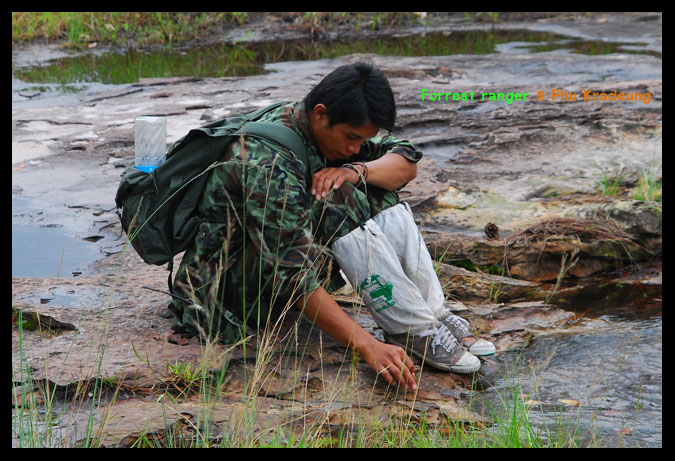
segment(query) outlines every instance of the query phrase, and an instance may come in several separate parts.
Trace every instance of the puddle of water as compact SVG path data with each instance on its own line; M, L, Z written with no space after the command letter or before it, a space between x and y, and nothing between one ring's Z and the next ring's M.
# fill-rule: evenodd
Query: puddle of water
M68 283L50 287L37 293L32 293L15 297L14 300L33 304L45 304L56 307L97 309L105 308L113 305L121 299L121 295L113 291L106 287L82 286Z
M558 42L535 45L526 45L531 52L545 52L559 50L569 50L576 54L597 55L602 55L616 53L644 54L662 58L662 53L650 50L641 49L641 46L646 46L646 43L625 43L609 42L598 40L594 41L582 40L563 40Z
M121 242L115 240L116 236L106 233L104 227L115 215L110 211L102 211L101 206L109 207L115 191L100 181L88 185L81 166L71 163L63 167L44 167L23 169L12 177L13 190L12 199L12 275L24 277L57 277L68 278L95 273L89 267L92 263L118 251ZM54 178L58 178L60 189L53 189ZM29 188L31 196L18 195ZM19 192L15 194L14 187Z
M501 47L499 52L534 52L555 49L567 49L577 53L592 54L602 54L618 52L642 52L634 50L636 44L609 43L600 41L571 40L567 37L547 32L512 30L497 30L493 31L475 30L468 31L438 32L405 36L391 36L366 39L343 39L313 42L301 41L284 41L205 45L148 52L142 51L100 53L53 59L45 65L23 66L13 66L13 75L24 82L60 85L60 91L69 92L83 91L87 87L75 84L83 82L100 82L106 84L121 84L137 82L141 78L151 78L184 76L203 77L215 77L242 76L266 73L265 64L278 62L314 60L337 57L353 53L372 53L397 56L432 56L462 54L487 54L497 52L498 45L518 42L518 47ZM56 89L42 85L37 85L24 90L38 92ZM621 49L621 45L631 45L633 49Z
M12 223L12 275L27 277L60 277L67 278L81 275L92 262L102 257L101 253L89 242L70 236L59 227L42 227L17 224Z
M662 388L661 349L662 323L660 319L618 323L608 321L605 328L590 333L570 335L554 335L534 340L519 358L516 353L506 353L499 360L511 364L518 360L520 364L511 371L518 378L507 378L498 388L519 383L526 397L521 397L532 406L530 419L534 426L546 426L555 433L555 420L564 421L572 428L577 427L582 439L588 439L593 432L600 446L621 446L660 447L662 442ZM532 373L529 364L538 365L553 355L545 369Z
M556 433L556 423L576 433L582 444L590 440L601 446L614 447L662 447L662 312L660 299L651 298L641 303L619 306L604 305L592 310L573 330L538 336L521 351L509 351L494 358L498 369L505 370L485 396L498 408L500 399L511 398L503 395L519 388L522 394L517 396L530 410L530 421L533 427Z

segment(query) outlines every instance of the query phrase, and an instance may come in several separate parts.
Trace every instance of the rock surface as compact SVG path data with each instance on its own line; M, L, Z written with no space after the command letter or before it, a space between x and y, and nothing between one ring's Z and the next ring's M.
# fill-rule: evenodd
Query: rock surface
M277 427L325 431L355 424L392 424L424 416L430 425L450 419L485 423L484 418L465 409L471 386L471 377L437 372L416 362L422 385L416 394L386 386L365 363L353 360L344 347L290 310L271 344L254 337L244 346L200 345L197 340L172 337L171 320L163 317L169 296L139 288L143 285L165 291L167 270L144 264L131 248L125 248L114 207L114 196L122 166L133 160L133 119L138 114L164 115L168 120L168 142L173 142L194 127L231 113L248 111L281 99L299 99L329 71L343 63L367 58L388 73L398 104L397 136L411 139L427 154L420 165L419 176L402 191L401 197L411 203L432 255L439 261L439 275L449 300L447 307L468 319L480 335L495 342L499 353L520 346L532 335L575 326L576 315L565 307L588 287L582 278L650 262L658 264L654 272L623 285L625 290L649 287L659 293L662 226L660 203L634 201L630 192L642 172L661 167L662 86L660 58L636 54L587 55L547 52L402 58L355 54L332 60L269 65L269 75L215 79L178 78L148 79L86 95L43 101L30 97L12 107L12 191L28 203L24 212L13 211L13 223L55 223L82 238L96 236L96 245L107 255L77 277L12 277L12 362L14 383L26 382L26 371L38 386L56 386L66 402L86 402L99 379L105 380L106 402L117 388L114 402L94 409L97 443L104 446L130 446L144 434L163 434L165 425L190 435L197 422L209 421L213 440L236 439L239 430L263 443ZM438 92L449 91L550 93L559 88L582 95L584 90L651 93L650 104L591 101L563 102L532 98L512 104L488 101L420 102L422 88ZM660 50L660 15L656 34L636 18L608 15L609 21L579 20L575 24L540 21L510 26L626 41L642 39ZM217 403L203 409L198 390L188 389L168 367L185 363L216 376L226 368ZM569 226L547 234L522 233L558 218L587 222L612 222L613 237L595 238ZM82 444L89 413L73 411L57 423L64 445ZM377 338L383 334L352 292L335 296L346 311ZM623 191L616 197L598 195L597 184L608 174L622 177ZM43 293L68 293L85 301L78 309L40 298ZM489 221L499 226L499 239L487 239L482 231ZM488 380L494 371L488 358L477 379ZM568 287L554 286L561 273L566 280L583 280ZM159 397L170 391L175 398Z

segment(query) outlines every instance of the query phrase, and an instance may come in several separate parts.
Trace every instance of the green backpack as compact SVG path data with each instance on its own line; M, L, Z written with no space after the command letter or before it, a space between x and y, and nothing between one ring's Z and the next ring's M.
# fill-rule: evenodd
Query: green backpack
M139 256L148 264L159 265L169 263L168 270L173 271L173 257L186 249L191 244L200 224L197 210L209 175L203 173L221 159L228 145L243 133L248 137L256 137L285 147L301 159L306 169L306 179L310 178L306 147L299 135L281 123L256 122L263 114L277 109L288 102L282 101L249 114L242 114L220 119L198 128L190 130L187 135L175 142L167 152L165 161L150 174L136 169L134 164L129 165L122 175L115 199L122 226ZM173 293L170 273L169 278L169 289Z

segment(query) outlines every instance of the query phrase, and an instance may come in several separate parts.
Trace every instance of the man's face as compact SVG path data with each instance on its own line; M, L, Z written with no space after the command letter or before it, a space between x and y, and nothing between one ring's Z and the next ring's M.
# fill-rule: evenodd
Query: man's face
M359 127L345 123L338 123L330 127L326 109L324 105L318 103L310 117L310 125L316 141L321 152L328 160L345 160L359 152L361 145L364 141L377 135L380 128L369 122Z

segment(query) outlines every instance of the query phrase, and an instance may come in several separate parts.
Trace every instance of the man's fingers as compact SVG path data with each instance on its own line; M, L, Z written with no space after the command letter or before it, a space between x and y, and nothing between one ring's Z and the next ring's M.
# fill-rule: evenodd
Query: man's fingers
M393 386L400 382L407 390L409 388L413 390L417 388L412 371L412 368L404 367L398 367L392 364L378 373L392 386Z
M401 359L401 365L400 369L401 373L401 378L400 378L403 383L404 379L406 387L416 391L417 387L414 374L414 364L405 352L406 351L402 350L403 357Z
M406 382L406 387L416 391L417 386L415 381L414 370L412 364L408 364L406 363L403 369L402 377Z
M345 180L341 177L336 177L336 178L333 184L333 189L337 190L338 189L341 187Z
M314 175L312 183L312 193L318 201L319 200L327 196L335 180L335 176L327 176L321 172Z
M318 201L321 197L323 192L324 192L324 187L323 185L324 181L324 176L317 173L314 177L312 183L312 193Z
M406 368L409 369L414 380L414 364L411 359L407 356L406 357Z
M343 168L324 168L313 175L311 192L315 197L317 201L328 196L332 190L337 190L347 181L353 181L350 177L355 173L351 170Z
M391 385L395 385L399 382L405 386L407 385L407 381L403 377L400 368L393 364L392 364L380 371L380 373L387 382Z
M412 368L408 368L406 367L405 371L407 383L407 387L413 390L417 390L417 383L416 383L414 374Z
M392 385L396 385L396 382L387 369L384 369L379 372L378 372L385 380L388 384Z

